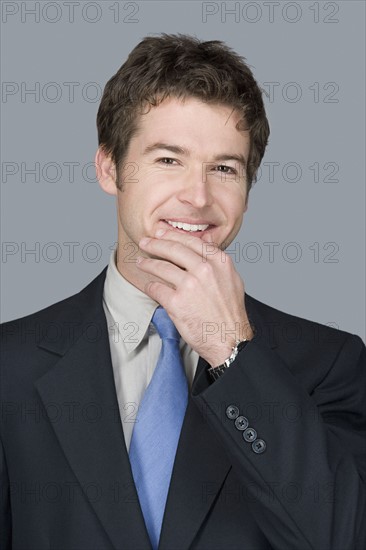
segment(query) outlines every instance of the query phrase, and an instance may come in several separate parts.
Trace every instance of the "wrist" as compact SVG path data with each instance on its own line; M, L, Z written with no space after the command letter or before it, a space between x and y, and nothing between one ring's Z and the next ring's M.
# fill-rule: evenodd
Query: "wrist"
M234 346L232 348L230 355L220 364L216 366L211 366L208 371L212 379L215 380L221 376L226 370L226 369L230 367L235 360L237 356L241 351L249 342L250 340L245 339L240 341L236 341Z
M201 353L202 357L209 363L210 367L216 367L222 365L230 356L236 344L242 341L251 341L254 337L254 332L248 320L247 315L239 321L233 322L222 322L220 326L219 337L217 331L212 333L210 341L207 341L207 349L205 353Z

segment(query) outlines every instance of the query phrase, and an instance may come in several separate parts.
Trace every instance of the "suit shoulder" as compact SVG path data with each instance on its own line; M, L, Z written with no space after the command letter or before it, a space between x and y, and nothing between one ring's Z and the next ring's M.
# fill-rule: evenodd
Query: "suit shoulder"
M358 336L331 326L326 325L288 313L249 297L248 303L249 311L255 312L255 318L258 322L259 332L256 337L259 343L267 343L281 358L291 372L298 378L309 393L331 373L332 378L344 380L346 371L348 377L353 377L362 383L366 375L366 349L362 339Z
M100 296L104 282L106 267L102 272L82 289L74 294L37 311L19 318L5 322L0 324L0 329L1 349L10 351L21 344L23 352L28 345L35 345L39 339L47 332L57 331L58 327L70 323L74 325L81 323L84 313L86 307L90 307L90 302L92 297Z
M15 334L23 327L31 327L55 318L56 320L60 313L71 307L77 297L78 293L72 295L37 311L26 315L0 324L1 333L0 333L2 341L5 337L6 341L11 334Z
M362 339L357 335L351 333L334 326L325 324L298 316L284 311L260 301L248 295L250 305L259 313L260 317L264 322L263 325L264 329L271 333L273 338L276 337L279 344L304 343L314 346L342 347L347 340L360 349L365 346Z

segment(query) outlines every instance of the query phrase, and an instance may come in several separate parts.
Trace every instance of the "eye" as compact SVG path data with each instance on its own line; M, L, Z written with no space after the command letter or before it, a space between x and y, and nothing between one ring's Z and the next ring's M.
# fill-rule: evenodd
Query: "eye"
M157 162L160 163L167 165L173 165L174 162L178 162L174 159L169 157L165 157L158 159Z
M214 169L225 174L230 174L235 175L237 174L237 170L229 166L225 165L219 165L214 168Z

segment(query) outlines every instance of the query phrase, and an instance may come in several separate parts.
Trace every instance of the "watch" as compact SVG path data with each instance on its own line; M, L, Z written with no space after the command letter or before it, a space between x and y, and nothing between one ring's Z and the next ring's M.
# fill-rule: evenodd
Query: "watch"
M245 339L241 341L236 341L235 345L232 349L232 353L224 362L224 363L218 366L209 368L208 371L210 375L213 380L217 380L226 370L233 362L236 358L239 352L248 344L250 340Z

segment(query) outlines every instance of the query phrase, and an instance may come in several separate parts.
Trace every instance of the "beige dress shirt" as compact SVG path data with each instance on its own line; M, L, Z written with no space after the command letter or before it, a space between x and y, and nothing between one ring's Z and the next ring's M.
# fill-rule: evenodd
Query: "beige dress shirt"
M159 355L161 347L161 340L150 320L159 304L126 280L119 272L116 265L116 249L111 255L106 275L103 296L103 305L107 321L112 362L116 391L127 450L129 449L134 424L141 399L152 377ZM180 348L188 383L190 388L194 377L199 356L181 337Z

